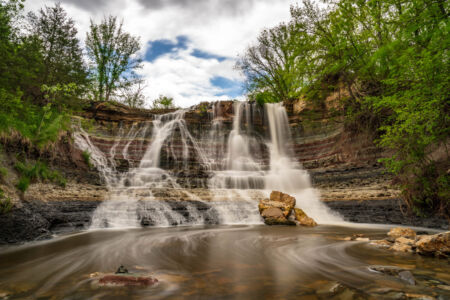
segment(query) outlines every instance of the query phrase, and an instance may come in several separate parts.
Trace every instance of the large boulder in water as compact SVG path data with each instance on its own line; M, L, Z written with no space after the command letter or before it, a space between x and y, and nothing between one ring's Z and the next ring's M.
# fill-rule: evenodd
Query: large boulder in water
M296 203L296 199L293 197L287 194L282 193L278 191L273 191L270 196L270 199L264 199L260 201L258 206L260 214L261 214L266 210L270 208L278 208L282 211L283 215L287 218L291 213L293 208L294 208Z
M273 191L270 196L270 199L264 199L260 201L258 207L260 213L264 220L265 224L270 225L295 225L295 222L288 219L288 218L292 211L295 206L296 201L295 198L287 194L282 193L278 191Z
M295 222L289 220L285 217L283 211L279 208L275 207L271 207L262 211L261 216L263 217L265 224L270 225L295 225Z
M444 232L439 234L420 236L418 240L415 244L416 248L416 252L423 255L428 255L440 257L448 257L450 254L450 232Z
M317 225L317 223L305 213L302 209L298 208L294 208L295 215L295 219L298 221L299 225L310 227L318 226Z

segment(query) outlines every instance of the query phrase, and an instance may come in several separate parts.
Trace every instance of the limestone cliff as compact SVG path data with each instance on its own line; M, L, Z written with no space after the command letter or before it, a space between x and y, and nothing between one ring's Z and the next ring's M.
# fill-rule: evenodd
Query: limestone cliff
M366 133L354 133L346 130L341 118L333 116L332 111L329 107L317 109L310 107L299 101L284 104L288 113L292 139L285 147L310 173L313 185L320 190L322 200L350 221L369 223L393 223L444 228L449 226L447 221L437 218L420 219L407 214L399 199L398 191L390 186L390 177L384 173L384 169L376 160L389 154L374 146L371 136ZM0 184L16 198L16 207L13 212L0 218L0 242L14 242L47 237L56 232L89 227L92 212L106 196L105 184L95 168L84 159L82 152L75 144L74 137L69 135L45 151L43 156L68 179L67 188L60 188L48 183L33 184L25 194L13 192L14 179ZM183 121L189 132L196 140L196 144L182 139L182 133L179 129L165 141L161 149L160 166L172 174L179 185L195 194L208 198L207 182L211 175L208 169L217 167L206 164L198 150L218 159L222 158L226 149L226 140L232 128L234 114L232 101L224 101L216 103L202 103L185 111ZM114 160L118 170L125 171L142 160L146 147L152 142L152 130L160 115L174 110L157 110L131 109L121 105L106 103L94 103L73 120L74 131L84 130L90 137L91 142L110 159ZM263 108L254 103L246 107L244 127L251 129L255 142L250 150L263 169L268 168L269 150L263 142L269 138L269 133L266 113ZM4 149L11 169L14 163L14 154L19 144L10 141ZM178 196L162 192L156 195L162 199L183 199Z

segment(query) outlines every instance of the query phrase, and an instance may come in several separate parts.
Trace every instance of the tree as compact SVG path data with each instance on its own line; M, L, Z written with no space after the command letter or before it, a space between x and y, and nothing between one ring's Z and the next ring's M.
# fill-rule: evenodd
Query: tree
M263 102L277 102L286 100L290 98L297 97L307 81L306 62L305 60L308 56L308 36L303 25L294 21L287 24L282 23L274 28L264 30L259 36L257 44L248 48L245 54L238 61L236 67L242 71L247 80L247 90L258 99L264 98Z
M58 2L54 7L46 7L40 10L38 15L29 12L28 18L32 26L32 31L42 43L42 53L44 64L44 72L42 77L42 83L47 85L64 84L74 83L78 85L85 85L87 82L87 72L85 68L82 56L82 51L77 38L77 31L73 19L69 18L64 10Z
M173 103L173 99L174 98L161 95L156 99L152 101L152 108L155 109L170 109L175 107Z
M133 108L138 108L143 107L146 101L146 98L143 92L146 86L143 81L144 80L139 80L134 86L128 87L123 88L119 97L121 99L120 101Z
M94 24L91 19L90 31L87 35L86 42L86 46L88 55L93 67L92 73L95 79L95 87L94 94L97 101L107 101L111 100L119 89L127 88L133 85L138 80L135 70L142 66L141 61L136 55L140 48L139 38L131 36L130 34L123 31L123 23L118 23L116 17L110 16L104 18L100 24Z

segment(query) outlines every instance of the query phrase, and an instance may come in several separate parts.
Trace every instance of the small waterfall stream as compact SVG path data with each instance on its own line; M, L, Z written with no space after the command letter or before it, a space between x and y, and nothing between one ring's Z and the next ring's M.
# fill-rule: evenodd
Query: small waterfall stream
M318 192L311 187L309 175L292 157L289 150L290 135L287 114L282 104L266 104L265 111L267 119L269 135L263 136L252 128L253 103L234 102L232 129L227 131L218 104L214 108L210 128L207 132L191 133L185 121L186 110L180 110L169 114L157 115L153 121L133 124L128 130L121 126L109 151L102 150L96 146L91 136L80 126L74 135L75 144L82 150L90 153L91 160L104 179L109 191L108 199L101 204L94 213L91 228L120 228L127 227L219 224L262 224L257 208L258 200L268 197L272 190L278 190L294 195L297 199L297 204L320 223L334 223L342 221L339 217L332 215L320 201ZM116 160L118 156L127 162L129 167L127 171L119 171ZM192 184L189 178L191 172L202 178L204 184ZM136 158L136 152L143 152L142 157Z

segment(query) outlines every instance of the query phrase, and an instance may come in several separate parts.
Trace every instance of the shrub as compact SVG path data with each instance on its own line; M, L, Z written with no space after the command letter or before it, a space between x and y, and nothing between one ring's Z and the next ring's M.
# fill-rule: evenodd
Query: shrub
M0 214L5 214L7 213L12 209L14 205L10 198L5 196L4 193L4 192L1 188L0 191Z
M82 152L82 156L87 165L91 168L92 167L93 167L92 163L90 159L91 155L87 150L86 150Z
M2 179L6 178L6 177L8 173L7 169L3 167L0 167L0 179Z
M20 162L16 163L15 168L22 175L16 187L24 193L28 188L30 183L35 182L39 180L52 182L64 187L66 186L66 180L58 171L50 170L46 164L39 161L34 164L27 164Z

